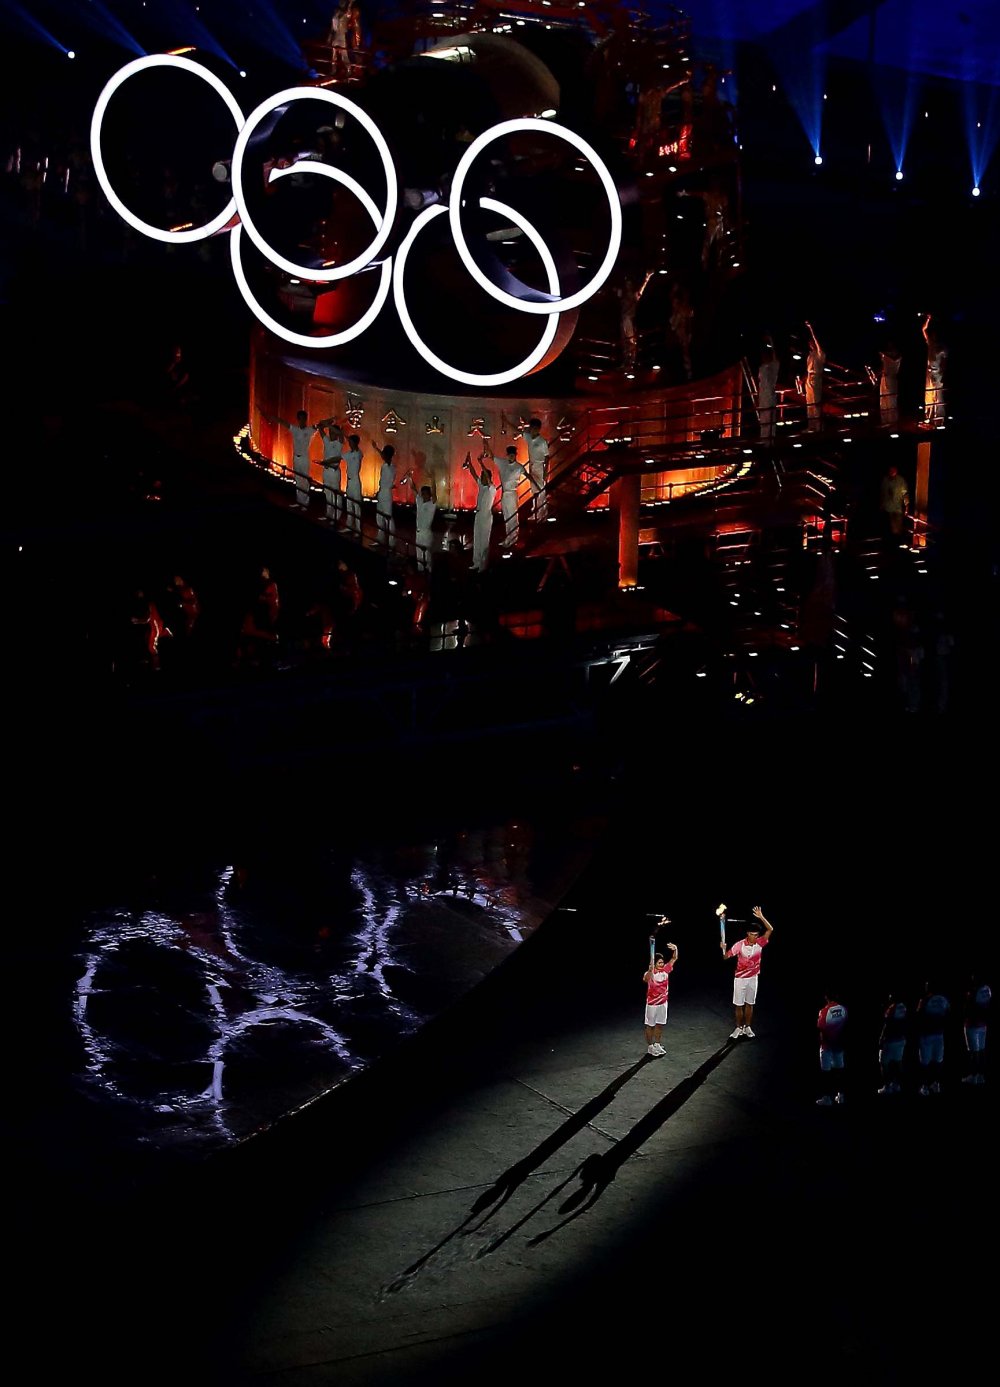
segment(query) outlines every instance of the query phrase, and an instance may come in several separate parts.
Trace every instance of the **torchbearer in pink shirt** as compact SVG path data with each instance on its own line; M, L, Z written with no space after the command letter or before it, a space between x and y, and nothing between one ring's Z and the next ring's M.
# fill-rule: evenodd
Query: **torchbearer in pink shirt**
M650 937L651 954L650 965L642 979L647 985L647 993L645 1013L645 1035L647 1043L647 1054L651 1057L662 1057L666 1052L659 1042L667 1019L669 978L678 958L677 945L668 942L665 947L670 951L669 961L665 961L664 955L655 954L655 936Z
M760 906L754 906L752 914L763 926L763 932L755 926L748 928L745 938L727 949L724 939L719 941L723 956L736 959L733 999L736 1025L730 1039L755 1038L751 1026L760 970L762 950L769 942L773 927L764 916Z

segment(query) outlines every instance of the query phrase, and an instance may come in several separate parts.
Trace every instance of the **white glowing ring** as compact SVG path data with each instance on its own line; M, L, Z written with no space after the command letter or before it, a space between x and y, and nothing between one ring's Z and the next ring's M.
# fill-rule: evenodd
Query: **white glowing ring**
M111 97L124 82L140 71L158 67L173 67L192 74L203 80L221 96L234 119L238 132L243 124L243 111L224 83L209 70L185 57L166 54L145 56L127 64L114 75L102 91L94 110L91 123L91 156L98 182L112 206L133 229L153 239L170 244L197 242L216 234L231 221L236 211L236 200L231 198L221 213L201 227L178 231L164 230L143 221L130 211L113 189L105 168L101 147L101 135L104 116Z
M403 279L407 257L417 236L430 221L448 210L440 205L431 205L418 215L397 251L393 273L393 290L396 309L404 328L414 345L426 361L443 374L462 383L474 386L490 386L506 384L530 373L545 356L555 336L562 305L546 306L544 310L549 316L540 341L528 356L512 369L495 374L481 374L464 371L445 362L428 348L417 332L408 310L403 287ZM534 246L542 260L551 293L557 295L560 287L555 261L537 230L519 213L499 201L483 198L480 205L499 212L520 228Z
M389 148L381 132L368 114L347 98L327 88L287 88L265 100L247 117L237 137L231 163L232 188L240 219L253 243L270 262L290 275L326 282L344 278L367 265L376 258L390 236L398 200L396 173ZM376 233L372 241L358 256L340 266L320 268L298 264L280 255L268 244L254 224L247 207L243 189L243 160L249 139L260 121L278 107L303 99L325 102L349 113L361 124L373 141L381 159L386 181L386 203L384 213L375 215ZM309 161L302 161L287 170L273 170L272 179L285 173L319 172L332 177L338 177L332 167ZM346 175L337 181L348 182Z
M568 311L578 307L594 295L611 274L620 249L622 237L622 210L616 187L609 171L601 158L590 145L573 131L545 120L525 118L502 122L479 135L469 146L458 165L452 180L448 210L452 236L461 259L470 276L490 295L507 306L524 313L546 314L556 308L560 311ZM485 147L505 135L522 131L537 131L563 139L591 162L607 194L611 221L609 244L601 265L586 286L575 294L550 302L520 298L501 289L484 274L471 256L461 225L462 191L471 166Z
M304 334L285 327L267 313L256 299L246 279L241 256L240 225L236 225L231 232L230 251L234 277L242 297L256 317L274 333L292 344L312 348L323 348L339 345L353 340L366 330L380 313L388 297L391 285L392 261L388 257L382 264L380 282L372 303L355 324L341 332L323 335ZM363 202L372 200L359 189L359 196Z

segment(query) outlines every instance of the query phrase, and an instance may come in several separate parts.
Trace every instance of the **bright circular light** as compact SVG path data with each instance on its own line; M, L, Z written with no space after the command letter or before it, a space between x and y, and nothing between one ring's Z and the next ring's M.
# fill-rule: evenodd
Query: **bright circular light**
M973 187L972 194L973 197L980 197L980 189L978 185Z
M471 143L457 166L452 182L448 209L452 236L461 259L470 276L492 297L517 311L544 315L555 307L564 312L578 307L594 295L609 276L616 262L622 239L622 210L616 187L608 169L593 147L566 127L529 118L505 121L482 133ZM496 285L484 274L470 253L461 224L462 192L470 168L483 149L505 135L532 130L562 138L591 162L607 194L611 219L609 243L602 263L588 284L576 293L560 300L555 293L546 295L524 286L524 297L508 293ZM491 206L491 199L481 199L481 206Z
M901 181L903 178L903 174L902 170L897 170L895 177L896 181Z
M431 220L448 210L441 205L431 205L418 215L397 251L393 273L393 292L396 309L403 327L416 349L425 360L443 374L462 383L474 386L489 386L506 384L531 372L545 356L556 334L560 312L559 308L548 307L546 311L549 317L539 343L525 359L509 370L491 374L471 373L446 363L428 348L417 332L406 304L403 282L407 257L417 236ZM498 211L521 229L538 252L542 260L552 295L558 295L559 282L555 263L544 241L532 225L519 213L502 203L484 197L480 204L485 208Z
M246 78L247 74L245 70L241 69L239 71L239 76L242 78Z
M342 331L324 335L315 335L300 333L284 326L268 314L255 297L246 278L242 263L240 235L242 228L238 223L232 230L230 243L231 261L236 283L244 300L258 319L271 331L292 344L317 349L340 345L356 338L368 328L381 311L387 299L391 285L392 259L388 256L380 268L380 282L372 303L354 325ZM368 212L377 227L380 221L380 213L373 199L353 178L339 170L326 167L327 174L351 189ZM279 171L285 173L295 172L293 168Z
M76 54L74 50L67 50L66 54L67 58L71 60L76 58Z
M822 165L823 159L821 155L817 154L815 157L814 162L817 166Z
M164 54L146 56L129 62L109 80L97 101L91 123L91 156L98 182L109 201L121 217L135 230L154 239L168 244L191 243L206 239L224 228L232 219L236 210L236 199L231 199L217 216L201 227L177 231L164 230L143 221L130 211L114 190L105 169L101 147L101 135L104 116L111 98L122 84L140 71L158 67L171 67L193 74L211 86L222 98L233 117L238 131L243 123L243 111L224 83L209 70L185 57Z
M283 90L266 99L247 118L238 135L232 157L231 178L235 204L248 236L266 258L288 274L325 282L346 278L375 259L390 236L398 202L396 172L386 140L369 115L348 98L328 89L296 87ZM243 160L248 143L255 129L264 118L278 108L303 99L325 102L347 112L360 122L373 141L381 159L386 180L386 202L384 212L376 217L376 234L367 247L352 260L336 267L317 267L298 264L277 253L267 242L254 224L248 210L243 189ZM289 172L314 172L346 182L333 167L311 161L301 161L290 169L274 169L271 175L272 181ZM350 180L356 192L358 185Z

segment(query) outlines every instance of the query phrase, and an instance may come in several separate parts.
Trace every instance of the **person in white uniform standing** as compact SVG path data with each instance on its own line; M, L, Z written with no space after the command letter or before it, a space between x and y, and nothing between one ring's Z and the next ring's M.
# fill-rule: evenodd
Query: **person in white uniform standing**
M362 490L361 475L362 455L359 436L355 434L348 437L349 449L343 453L343 461L346 468L346 530L357 537L361 536L361 514Z
M807 356L805 394L806 392L808 427L810 431L819 431L822 426L822 409L823 377L826 360L826 355L819 343L811 324L806 322L810 337L810 344Z
M318 426L323 437L323 484L326 507L326 518L328 523L336 525L341 520L343 505L341 468L344 445L344 436L342 428L336 421L331 419L323 422Z
M946 359L946 350L937 333L931 326L932 319L930 313L925 318L922 331L927 347L927 366L925 384L925 406L923 423L925 427L936 426L944 423L945 416L944 405L944 374Z
M501 511L504 519L505 533L502 547L506 550L512 549L516 544L518 536L518 486L523 479L531 480L528 468L517 461L517 445L509 445L503 458L494 455L491 459L500 482L501 496Z
M760 432L760 442L773 442L775 423L776 391L779 368L779 361L772 337L766 337L758 371L758 397L757 404Z
M547 464L549 453L548 443L541 435L541 420L534 416L523 432L529 455L529 478L533 503L533 519L539 522L545 521L548 515L547 494Z
M880 422L884 425L896 424L898 420L899 377L901 365L901 355L897 347L889 342L880 354L881 368L879 384Z
M292 424L285 420L262 412L262 416L273 424L288 428L292 436L293 450L293 468L295 483L296 506L304 510L308 510L310 491L309 451L313 435L321 431L321 424L309 425L306 410L298 410L296 417L296 424Z
M482 574L487 568L489 556L489 548L493 519L493 508L497 491L491 471L486 464L485 457L480 458L478 475L470 457L468 454L462 467L467 468L477 480L478 490L473 537L473 553L472 568Z
M372 439L372 446L382 459L376 500L378 539L379 545L388 551L395 548L395 524L392 507L392 496L396 473L394 458L395 448L388 443L381 448Z
M433 548L433 536L432 529L437 510L437 504L429 485L422 485L418 490L411 473L407 473L403 480L403 484L408 484L413 489L415 497L415 543L418 568L422 571L430 571Z

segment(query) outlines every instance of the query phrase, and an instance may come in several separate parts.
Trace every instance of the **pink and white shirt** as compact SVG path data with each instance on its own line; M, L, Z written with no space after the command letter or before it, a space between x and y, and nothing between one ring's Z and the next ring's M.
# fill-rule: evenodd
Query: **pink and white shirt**
M820 1034L821 1047L836 1050L842 1049L843 1044L843 1033L847 1018L847 1009L841 1004L834 1002L825 1005L818 1014L817 1026Z
M647 986L647 1005L659 1005L667 1002L669 989L669 975L673 968L673 962L665 964L662 969L658 969L649 974Z
M751 945L744 939L731 946L727 953L726 957L735 957L737 960L735 978L750 978L759 975L762 949L766 946L769 941L766 935L758 939L756 943Z

